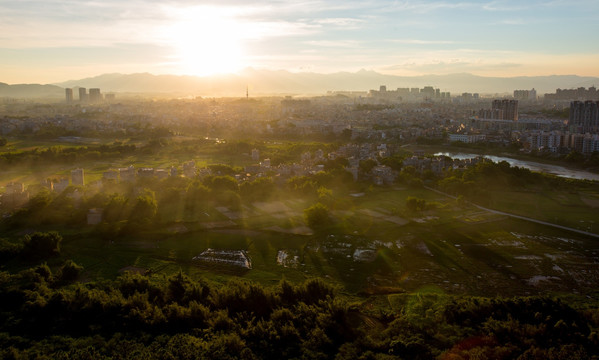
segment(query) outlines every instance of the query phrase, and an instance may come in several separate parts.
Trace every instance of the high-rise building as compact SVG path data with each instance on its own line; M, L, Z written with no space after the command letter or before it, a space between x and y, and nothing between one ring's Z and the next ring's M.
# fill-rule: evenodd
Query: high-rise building
M435 89L431 86L425 86L421 91L420 89L420 94L428 98L433 98L435 94Z
M568 125L575 127L573 130L580 133L599 133L599 101L586 100L588 101L572 101L570 104L570 116Z
M83 103L88 101L88 97L87 90L86 88L80 87L78 91L79 91L79 101Z
M492 112L498 114L498 118L504 120L509 120L518 121L518 100L494 100L492 103Z
M524 101L536 101L537 99L537 93L535 89L534 88L530 90L514 90L514 91L513 95L514 99Z
M90 88L89 91L89 102L92 103L100 103L103 99L102 95L99 88Z
M78 186L83 186L84 184L84 170L79 168L80 169L75 169L71 171L71 181L73 185Z
M71 88L65 88L65 92L66 102L68 103L72 103L73 101L73 89Z

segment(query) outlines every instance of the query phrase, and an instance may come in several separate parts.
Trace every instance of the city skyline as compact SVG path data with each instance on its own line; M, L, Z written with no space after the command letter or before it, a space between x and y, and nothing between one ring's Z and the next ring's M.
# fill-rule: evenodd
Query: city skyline
M51 83L115 72L126 73L140 72L201 76L237 72L248 67L305 72L331 73L341 71L373 70L381 73L406 76L468 72L476 75L508 77L513 76L564 75L599 76L599 50L589 42L591 35L599 31L599 4L592 1L534 1L523 4L513 1L487 1L478 3L461 1L318 1L290 2L194 1L179 0L157 4L142 0L123 2L109 0L101 3L88 1L47 1L5 2L0 5L0 56L2 60L0 83Z

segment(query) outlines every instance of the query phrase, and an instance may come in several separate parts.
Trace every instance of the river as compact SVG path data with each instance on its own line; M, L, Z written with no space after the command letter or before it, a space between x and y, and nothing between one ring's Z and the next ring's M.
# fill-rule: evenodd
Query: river
M599 181L599 174L597 174L582 170L569 169L561 166L514 159L513 158L487 155L482 155L483 157L491 160L495 162L499 162L504 161L508 162L511 166L515 166L530 169L528 170L551 174L561 177L567 178L589 180ZM477 154L465 153L438 152L433 155L437 156L447 156L452 158L461 160L481 156Z

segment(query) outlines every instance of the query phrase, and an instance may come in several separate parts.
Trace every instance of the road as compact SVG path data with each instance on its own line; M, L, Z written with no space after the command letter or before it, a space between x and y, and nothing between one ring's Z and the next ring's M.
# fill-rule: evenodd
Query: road
M483 207L468 201L466 202L479 209L496 214L506 216L540 224L557 228L565 230L592 237L599 238L599 234L592 233L587 231L577 229L543 221L536 219L518 215L496 210ZM457 199L456 197L433 188L427 186L423 186L429 190L435 192L453 199Z

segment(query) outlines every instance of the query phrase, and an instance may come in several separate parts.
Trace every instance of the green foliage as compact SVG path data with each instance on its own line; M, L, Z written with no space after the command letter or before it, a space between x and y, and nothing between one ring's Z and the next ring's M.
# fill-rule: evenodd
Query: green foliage
M46 264L14 274L0 272L0 358L122 358L162 359L167 358L236 358L253 359L276 358L369 359L453 359L476 358L510 359L565 358L590 359L599 356L596 337L598 323L589 312L576 310L559 300L540 297L500 298L456 297L437 294L406 294L400 307L378 316L347 305L332 287L320 279L312 279L296 285L282 279L277 286L265 287L237 278L224 285L207 284L203 279L195 280L180 272L165 279L127 273L113 282L69 284L82 269L68 260L59 270L56 280ZM65 275L68 268L74 271L70 276Z
M25 235L23 252L24 256L30 259L40 259L60 255L60 245L62 241L62 237L56 232L49 232L45 233L37 232L31 235Z
M0 147L1 147L5 146L8 142L7 139L6 139L2 137L0 137Z
M0 154L0 166L6 167L13 166L36 166L52 164L73 164L91 160L95 160L99 161L113 159L128 155L134 154L137 150L136 145L128 145L116 144L111 146L107 145L92 146L86 147L65 147L53 146L43 150L36 148L32 150L24 150L4 153ZM39 134L41 138L53 138L66 135L60 133L61 129L47 128L47 131L41 130Z
M412 196L408 196L406 200L406 205L409 210L413 212L426 210L427 208L427 204L426 200L418 198Z
M223 176L227 175L230 176L234 175L239 172L239 171L228 165L220 164L210 164L212 165L208 165L208 167L211 171L212 173L217 175L218 176Z
M320 186L317 191L318 197L318 201L323 204L331 206L330 205L333 203L334 199L332 190L329 189L323 186Z
M304 219L309 227L316 231L322 230L333 224L329 213L329 209L325 205L321 203L317 203L304 210Z
M83 267L77 264L71 260L66 260L64 264L60 268L57 274L58 279L63 282L70 282L75 281L83 270Z
M263 177L250 182L244 182L240 187L240 193L242 197L251 201L259 200L263 201L269 197L273 193L275 189L275 185L272 179Z
M232 177L227 175L225 176L208 176L203 179L203 184L207 187L214 192L231 191L238 192L239 188L237 181Z
M329 171L335 169L339 169L343 170L345 167L349 166L349 160L343 157L338 157L333 160L328 160L324 163L325 167L325 170Z
M157 204L154 193L146 190L144 194L137 197L135 204L133 207L130 217L130 221L135 223L142 224L150 224L156 215L157 209Z
M389 166L391 168L396 171L401 171L403 165L403 161L405 157L406 156L400 155L393 155L393 156L382 158L379 159L380 164L383 165Z
M370 172L374 167L378 165L378 163L376 160L372 159L368 159L364 160L361 160L359 163L359 170L364 173L370 173Z
M104 208L103 215L103 221L110 223L117 222L129 218L128 198L118 194L113 194L107 204L98 207Z
M15 257L22 252L24 247L23 243L19 242L12 242L6 239L0 238L0 261L6 261Z
M584 155L581 153L575 150L572 150L571 152L566 155L565 160L572 163L580 163L584 161L585 159Z

